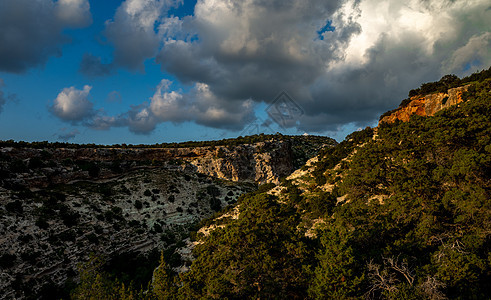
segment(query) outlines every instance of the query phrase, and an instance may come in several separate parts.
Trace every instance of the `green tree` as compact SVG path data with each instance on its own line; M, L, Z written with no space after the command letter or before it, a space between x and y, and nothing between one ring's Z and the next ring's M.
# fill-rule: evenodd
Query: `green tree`
M151 285L151 290L152 298L154 297L160 300L177 299L177 288L172 271L165 262L163 253L162 251L160 259L160 263L158 267L154 272L154 273Z
M346 299L355 295L360 289L360 284L364 278L363 273L358 270L356 264L355 253L353 249L350 245L350 234L347 229L328 226L321 236L321 248L318 257L319 264L315 270L313 282L309 289L309 294L312 298L321 299Z

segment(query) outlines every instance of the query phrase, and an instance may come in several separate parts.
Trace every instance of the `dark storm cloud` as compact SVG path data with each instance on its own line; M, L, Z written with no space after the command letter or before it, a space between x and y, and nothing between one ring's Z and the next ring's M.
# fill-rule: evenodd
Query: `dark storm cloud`
M114 68L112 64L107 64L103 63L100 57L92 56L94 55L85 53L83 57L79 68L79 72L88 77L97 77L110 75L113 72Z
M171 73L183 82L206 84L215 97L230 103L251 99L256 102L270 103L279 92L286 90L305 111L300 121L299 129L309 131L333 130L349 123L355 123L361 126L371 123L383 112L394 107L407 96L407 92L425 81L437 80L446 73L463 74L470 64L474 69L487 67L491 62L491 32L491 17L486 1L476 1L470 4L464 1L411 1L407 3L386 0L342 1L205 1L197 3L194 18L183 19L179 27L188 29L187 38L165 40L164 45L157 58L163 69ZM330 24L331 31L321 30Z
M32 67L44 64L50 56L61 56L61 44L68 41L62 34L63 29L69 27L73 28L87 26L91 21L90 7L88 0L62 0L55 2L51 0L1 0L0 5L0 71L22 73Z
M341 1L261 1L243 2L235 1L227 3L220 2L202 1L195 9L195 19L184 20L191 23L187 27L192 27L200 39L195 41L183 40L168 40L157 57L157 62L161 63L165 70L175 75L183 82L201 82L210 85L211 90L219 96L231 99L243 99L252 98L259 101L273 98L280 90L287 90L299 93L324 72L324 63L342 58L343 53L337 50L348 42L351 35L360 31L359 27L356 23L339 20L345 25L337 32L335 41L328 43L318 40L317 31L321 29L341 6Z

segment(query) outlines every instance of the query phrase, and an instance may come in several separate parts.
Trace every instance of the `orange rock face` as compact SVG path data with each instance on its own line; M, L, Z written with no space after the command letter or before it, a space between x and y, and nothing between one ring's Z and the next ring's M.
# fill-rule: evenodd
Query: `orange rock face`
M388 123L392 123L398 120L405 122L409 121L409 120L412 115L427 116L432 116L437 112L441 110L457 104L463 101L462 96L463 92L467 91L469 85L448 90L447 93L437 93L424 96L415 96L410 99L411 101L406 106L400 107L391 114L382 118L379 123L387 122Z

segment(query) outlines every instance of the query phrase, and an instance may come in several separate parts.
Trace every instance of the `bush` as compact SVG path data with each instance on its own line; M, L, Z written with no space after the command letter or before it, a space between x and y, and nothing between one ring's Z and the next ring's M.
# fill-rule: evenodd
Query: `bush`
M93 233L91 233L87 235L87 240L92 244L98 245L99 243L99 239L97 235Z
M11 212L12 213L21 214L23 213L23 209L22 204L20 200L15 200L15 201L7 203L5 207L7 211Z
M156 233L162 233L163 231L161 225L157 223L154 223L154 224L153 228Z
M35 225L37 226L41 229L47 229L49 228L49 224L45 218L41 217L40 217L36 220Z
M220 191L216 186L212 185L208 185L206 189L208 194L213 197L217 197L221 195L221 193Z
M218 199L214 197L211 197L210 200L210 208L215 211L217 212L221 210L222 208L221 201Z
M17 256L14 254L4 254L0 256L0 268L8 269L9 268L13 267L16 259L17 259Z
M43 161L38 157L34 157L30 159L28 165L29 169L35 169L43 167L44 165Z
M28 169L24 162L22 160L16 159L18 160L13 161L10 166L10 171L13 173L24 173L28 172Z

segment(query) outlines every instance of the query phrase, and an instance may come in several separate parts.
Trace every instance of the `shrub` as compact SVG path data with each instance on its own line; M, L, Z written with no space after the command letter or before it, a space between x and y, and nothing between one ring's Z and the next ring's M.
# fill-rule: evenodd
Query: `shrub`
M28 164L28 168L33 169L35 169L43 167L44 165L43 161L38 157L34 157L30 159Z
M9 254L7 253L0 256L0 268L4 268L5 269L10 268L14 266L14 263L17 258L18 257L14 254Z
M28 171L28 169L24 162L22 160L16 159L18 160L13 161L10 166L10 171L13 173L24 173Z
M98 245L99 243L99 239L97 235L93 233L91 233L87 235L87 237L88 241L92 244Z
M23 209L22 204L20 200L15 200L15 201L7 203L5 207L7 211L11 212L12 213L21 214L23 213Z
M214 197L211 197L210 200L210 208L215 211L217 212L221 210L222 208L221 201L218 199Z
M49 227L49 223L47 222L45 218L41 217L40 217L35 221L35 225L39 227L41 229L47 229Z
M221 193L220 191L216 186L212 185L208 185L206 189L208 194L213 197L217 197L221 195Z

